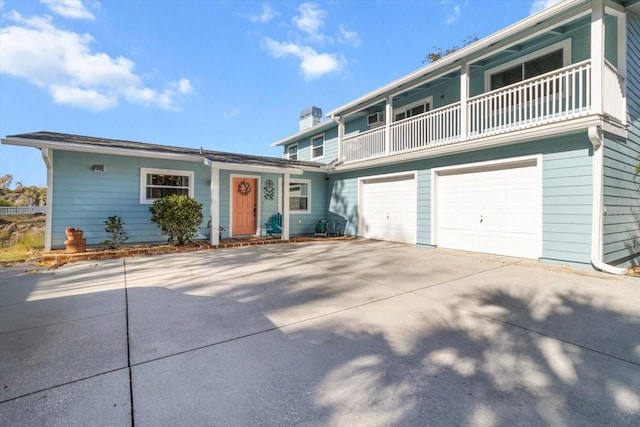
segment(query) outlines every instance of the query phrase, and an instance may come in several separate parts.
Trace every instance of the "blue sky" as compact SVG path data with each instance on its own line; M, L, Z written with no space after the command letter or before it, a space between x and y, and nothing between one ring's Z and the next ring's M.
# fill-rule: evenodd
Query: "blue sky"
M435 47L447 48L459 44L471 34L483 38L558 0L331 0L325 1L175 0L0 0L0 137L42 130L136 141L280 157L282 148L270 148L270 143L298 132L299 111L313 105L328 111L423 66L422 58ZM37 149L0 145L0 176L9 173L25 185L46 185L46 170Z

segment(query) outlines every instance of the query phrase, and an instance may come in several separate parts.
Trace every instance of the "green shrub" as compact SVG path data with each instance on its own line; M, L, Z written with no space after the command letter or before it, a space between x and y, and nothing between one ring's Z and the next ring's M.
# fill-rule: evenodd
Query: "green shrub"
M193 237L194 237L197 231L197 227L201 224L203 218L202 209L202 204L187 196L183 195L171 195L155 201L149 209L152 215L151 221L155 223L160 229L162 233L168 236L168 242L183 245Z
M112 249L117 249L119 245L129 238L124 230L124 221L118 216L110 216L104 221L105 227L105 231L111 235L111 239L107 239L102 243L108 246Z
M0 207L9 207L13 206L13 203L10 201L6 199L2 198L0 198Z

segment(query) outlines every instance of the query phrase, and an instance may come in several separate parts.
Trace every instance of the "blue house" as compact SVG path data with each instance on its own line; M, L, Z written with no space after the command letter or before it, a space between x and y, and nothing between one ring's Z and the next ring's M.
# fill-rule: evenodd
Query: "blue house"
M317 106L302 111L299 132L272 144L283 149L285 159L278 159L42 132L5 137L2 143L40 148L48 168L49 212L47 219L47 248L61 247L66 226L82 226L89 245L105 240L103 220L110 215L122 216L133 243L163 240L150 220L147 205L159 197L176 192L190 195L204 203L206 222L210 217L213 229L222 226L228 236L264 234L264 223L276 212L283 213L283 240L294 234L309 233L320 218L342 224L346 234L412 244L529 258L620 273L624 266L637 263L640 252L640 202L634 173L640 151L640 1L566 0L525 19L328 112L324 121ZM212 244L218 242L218 233L211 233ZM204 220L200 232L209 236Z

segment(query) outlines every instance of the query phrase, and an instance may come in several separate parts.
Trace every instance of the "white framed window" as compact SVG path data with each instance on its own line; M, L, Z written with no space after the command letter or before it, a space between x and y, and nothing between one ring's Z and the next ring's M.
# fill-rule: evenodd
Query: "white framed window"
M311 213L311 180L305 179L294 179L292 178L289 183L289 212L292 214L306 214ZM283 191L278 192L278 205L282 207L282 197ZM279 177L279 188L282 190L283 181Z
M398 121L418 115L431 110L433 102L433 97L429 97L423 100L398 108L394 110L394 121Z
M571 61L571 39L564 40L501 65L485 71L485 90L489 91L513 84L570 65Z
M289 160L298 160L298 144L292 144L287 147L287 154L286 158Z
M318 159L324 157L324 134L322 134L311 138L311 159L313 160Z
M163 197L174 194L183 195L194 197L194 172L190 171L144 168L140 168L140 204L150 204Z

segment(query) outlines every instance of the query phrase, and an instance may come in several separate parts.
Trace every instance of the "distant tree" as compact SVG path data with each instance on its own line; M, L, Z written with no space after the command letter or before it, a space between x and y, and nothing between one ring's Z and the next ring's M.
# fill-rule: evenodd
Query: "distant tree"
M474 34L463 39L463 46L458 46L456 45L446 49L434 46L433 51L430 52L423 58L422 63L432 63L452 53L477 41L478 41L478 37Z
M13 180L13 176L10 174L5 174L4 176L0 177L0 189L9 190L10 187Z

